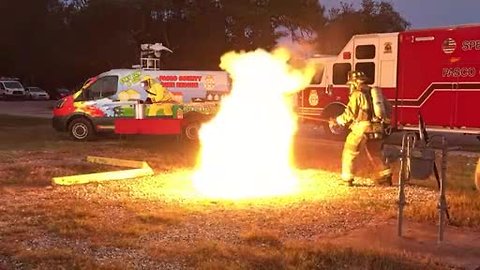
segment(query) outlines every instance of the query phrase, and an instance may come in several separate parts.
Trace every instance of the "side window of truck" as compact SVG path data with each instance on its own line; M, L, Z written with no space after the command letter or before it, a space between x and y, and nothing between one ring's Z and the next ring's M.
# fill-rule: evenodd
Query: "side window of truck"
M101 78L100 78L96 81L89 87L85 90L84 97L85 100L95 100L104 98L109 97L115 94L117 90L118 76L106 76Z
M366 59L374 59L376 55L376 49L375 45L371 44L367 44L369 45L360 45L356 46L355 51L355 55L356 59L363 60L365 60L364 61L356 63L355 66L355 70L364 72L365 74L368 78L367 84L374 84L375 78L375 64L372 60L372 62L364 62L369 60Z
M315 70L316 70L313 78L312 79L310 84L321 84L325 68L324 64L316 64L315 66Z
M338 85L345 85L348 79L348 72L351 71L351 64L349 63L337 63L333 65L333 84Z
M368 78L367 83L368 84L374 84L375 76L375 63L373 62L361 62L363 63L358 63L355 65L355 69L358 71L363 71L367 77Z
M0 83L0 90L5 90L5 88L3 84L4 83Z
M376 52L375 45L360 45L356 47L355 54L356 59L374 59L375 57Z

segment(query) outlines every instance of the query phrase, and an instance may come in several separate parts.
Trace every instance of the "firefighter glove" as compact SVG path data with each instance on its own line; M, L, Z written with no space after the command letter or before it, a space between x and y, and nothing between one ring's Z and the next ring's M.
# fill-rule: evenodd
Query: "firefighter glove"
M330 118L329 121L329 126L331 129L339 126L335 118Z

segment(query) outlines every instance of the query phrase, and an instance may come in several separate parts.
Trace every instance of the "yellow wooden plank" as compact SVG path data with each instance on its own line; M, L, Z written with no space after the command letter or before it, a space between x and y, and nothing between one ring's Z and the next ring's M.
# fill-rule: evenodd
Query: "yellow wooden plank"
M153 175L153 170L146 168L140 169L134 169L118 171L105 172L88 174L68 176L62 177L56 177L52 179L53 184L58 185L69 185L84 184L92 182L100 182L126 179L142 177L146 176Z
M87 161L100 164L116 166L135 168L133 169L114 171L85 174L60 177L56 177L52 178L52 184L59 185L71 185L84 184L92 182L101 182L105 181L118 180L142 177L152 175L155 173L148 164L147 162L142 161L138 161L126 160L102 157L91 156L87 156Z
M128 160L112 158L93 156L87 156L87 161L93 163L108 165L115 166L133 168L141 168L143 167L145 162L140 161Z

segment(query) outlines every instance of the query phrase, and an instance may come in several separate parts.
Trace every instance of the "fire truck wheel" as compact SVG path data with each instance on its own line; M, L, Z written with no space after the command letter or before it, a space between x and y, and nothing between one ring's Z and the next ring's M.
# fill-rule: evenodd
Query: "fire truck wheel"
M480 191L480 157L477 162L476 170L475 175L475 182L477 189L477 191Z
M69 125L69 129L68 130L70 135L74 140L83 141L89 140L93 138L95 134L94 135L94 130L92 125L90 121L88 119L81 117L83 118L77 118L72 120Z
M197 141L198 139L198 132L200 127L200 123L196 121L191 121L186 124L183 130L183 134L186 140L191 141Z

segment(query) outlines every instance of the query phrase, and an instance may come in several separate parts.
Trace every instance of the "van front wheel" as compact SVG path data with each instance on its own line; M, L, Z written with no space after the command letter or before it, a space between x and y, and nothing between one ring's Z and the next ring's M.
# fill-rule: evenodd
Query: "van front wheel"
M200 123L196 121L190 121L184 126L183 131L184 138L188 141L198 141L198 134L200 127Z
M86 141L92 139L94 136L94 130L91 123L88 119L84 118L77 118L73 120L72 120L70 124L69 125L69 133L71 137L75 140L82 141Z

